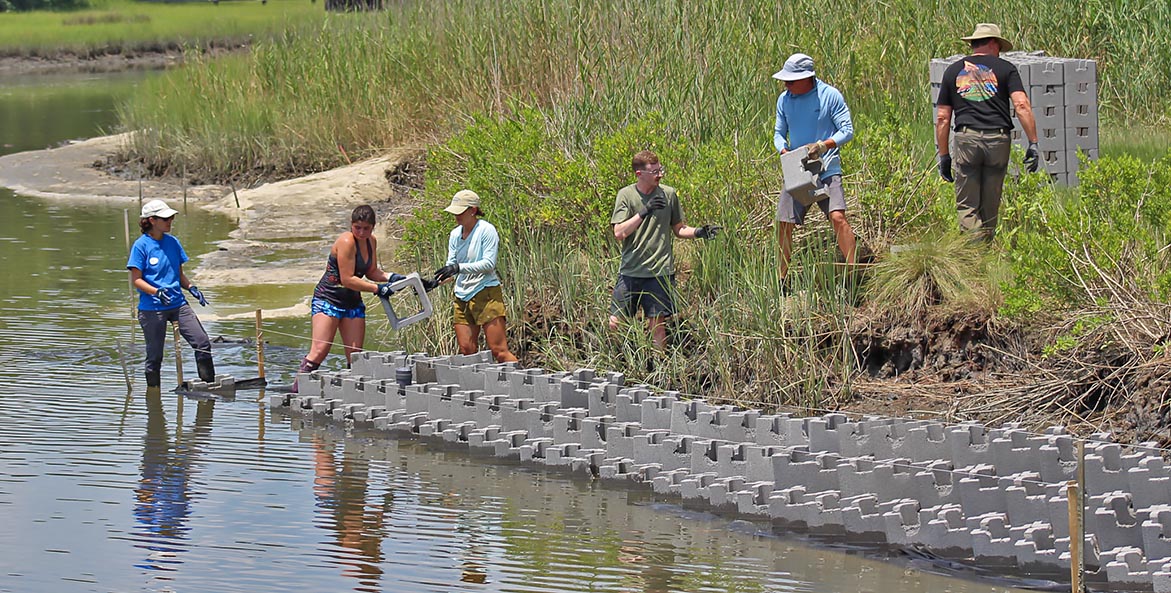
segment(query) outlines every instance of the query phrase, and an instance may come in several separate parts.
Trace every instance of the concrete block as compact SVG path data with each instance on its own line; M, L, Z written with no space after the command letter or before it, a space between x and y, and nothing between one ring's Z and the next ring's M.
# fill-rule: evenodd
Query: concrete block
M773 492L769 499L769 516L774 519L801 526L813 531L828 532L844 532L838 492L834 491L810 493L802 486L795 486L790 488Z
M895 501L891 501L881 504L878 497L871 495L865 495L852 498L843 496L840 502L842 522L845 532L850 534L852 540L869 541L875 543L884 543L886 539L886 521L884 514L891 511L894 507ZM897 502L907 502L905 499Z
M977 424L963 424L949 428L947 441L950 446L951 460L954 467L960 468L991 463L989 444L991 438L995 438L995 435L989 435L987 430L984 426Z
M947 505L936 509L922 509L920 513L920 519L923 526L918 536L919 542L930 547L934 552L946 555L959 555L968 556L971 552L971 534L964 521L963 512L959 505Z
M342 378L342 400L349 404L358 403L365 403L366 399L366 385L367 377L359 375L353 375Z
M510 375L515 372L517 367L516 363L511 362L492 365L487 365L481 369L483 384L483 389L486 395L509 395L511 383Z
M840 491L840 482L837 467L841 459L836 453L814 453L798 450L791 450L773 456L769 459L773 462L773 481L778 489L801 485L809 492Z
M750 482L746 484L744 489L737 493L736 500L737 512L748 515L768 516L768 500L772 493L774 485L770 482Z
M640 387L629 388L621 389L615 399L616 403L615 408L615 412L616 420L620 422L642 422L642 406L644 401L651 396L650 390Z
M501 426L503 431L520 431L527 430L528 424L528 410L536 408L537 404L533 399L527 398L511 398L504 401L501 405L501 409L502 421Z
M1067 160L1067 154L1064 148L1053 148L1045 146L1040 146L1040 169L1052 174L1062 174L1066 173L1068 169ZM1064 139L1060 142L1064 145Z
M1171 473L1165 465L1161 457L1154 455L1148 455L1140 460L1137 467L1126 470L1127 480L1133 503L1136 508L1145 508L1157 506L1171 505ZM1157 554L1151 557L1162 557ZM1170 552L1166 556L1171 556Z
M907 458L917 463L942 459L951 460L951 444L947 441L948 433L944 424L931 422L918 424L904 423L897 423L892 426L892 436L891 457L898 457Z
M819 158L811 158L804 145L790 150L781 156L781 160L784 189L797 201L807 206L829 197L828 190L821 184L820 175L825 169L825 163Z
M1085 484L1087 496L1098 495L1114 491L1118 485L1127 484L1127 473L1122 464L1122 447L1116 443L1100 442L1091 441L1086 443L1085 462Z
M1038 106L1034 105L1033 110L1037 130L1050 129L1064 129L1066 126L1064 105L1058 105ZM1018 119L1014 118L1014 129L1020 129Z
M1062 107L1064 103L1065 94L1063 86L1059 85L1040 85L1034 84L1028 90L1030 101L1035 113L1039 109L1050 107Z
M1076 153L1076 149L1079 148L1088 150L1092 149L1096 151L1099 147L1099 136L1097 127L1084 127L1069 127L1065 129L1066 146L1067 150ZM1070 160L1071 164L1077 161Z
M956 487L965 516L974 517L992 513L1002 513L1006 507L1006 500L998 478L995 474L995 466L984 464L958 469L957 473L961 475L956 482Z
M635 437L641 432L641 426L636 423L613 423L605 427L606 448L607 454L613 457L623 457L643 461L635 457L634 451Z
M587 391L588 407L588 416L615 416L617 412L617 398L620 388L618 384L608 382L592 383Z
M794 418L785 413L779 415L762 415L756 418L755 435L756 443L763 445L773 445L781 447L809 446L809 440L805 428L804 419Z
M432 383L437 381L436 365L440 363L446 364L445 357L431 357L421 354L414 354L410 357L414 364L414 370L413 374L415 383Z
M1033 522L1010 530L1015 540L1016 564L1026 570L1052 570L1067 567L1062 561L1056 548L1051 526L1046 522Z
M1112 585L1137 586L1150 587L1153 583L1152 574L1148 568L1147 561L1141 549L1132 547L1125 547L1112 549L1102 554L1107 581Z
M651 430L670 430L672 408L677 398L668 392L658 396L647 397L643 400L641 406L641 418L640 422L644 429Z
M546 402L553 402L560 403L561 389L561 384L562 380L569 376L569 373L562 371L536 375L532 376L532 393L531 397L537 402L541 403Z
M844 414L831 413L820 417L806 418L806 432L809 437L809 447L811 452L821 452L840 453L841 436L838 431L838 427L847 423L848 419Z
M1143 522L1149 519L1150 509L1137 510L1132 507L1130 492L1116 491L1105 494L1088 497L1087 502L1088 512L1086 516L1086 531L1095 535L1102 550L1123 547L1143 547Z
M1143 548L1148 558L1171 558L1171 505L1161 504L1145 508L1147 517L1143 522L1141 527L1143 542Z
M509 374L510 385L509 392L510 399L535 399L535 394L534 381L536 377L545 374L544 370L540 368L528 368L517 370Z
M553 466L568 466L581 448L579 444L575 443L567 443L563 444L555 444L550 446L546 451L545 464Z
M868 420L855 423L847 423L839 427L838 431L840 440L839 451L844 457L852 457L871 456L877 459L887 459L897 457L893 452L893 444L892 425L890 421L874 420Z
M1014 564L1016 559L1015 540L1009 530L1006 517L999 513L989 513L968 520L969 525L976 523L976 527L972 529L972 549L975 560L983 566L1006 566Z
M1039 472L1023 472L1007 477L1003 477L998 480L1004 493L1005 505L1004 510L1013 525L1021 525L1036 521L1040 518L1049 519L1049 500L1062 492L1063 484L1047 484L1041 481Z
M1065 126L1071 128L1091 128L1095 133L1099 127L1098 115L1098 108L1096 104L1079 103L1065 106Z
M557 444L576 444L585 449L600 449L603 447L582 445L587 441L597 445L596 436L586 434L584 428L586 417L585 410L566 410L553 417L553 438Z
M462 423L466 422L475 423L477 418L477 412L478 400L484 396L484 392L477 390L462 390L456 392L451 396L450 407L450 414L449 418L456 423Z
M481 429L489 427L495 427L498 429L503 425L503 409L508 401L505 395L494 394L481 396L476 401L475 412L475 421L477 426Z
M1046 60L1029 63L1030 81L1033 86L1053 86L1060 87L1064 85L1065 81L1065 68L1062 62L1055 60Z

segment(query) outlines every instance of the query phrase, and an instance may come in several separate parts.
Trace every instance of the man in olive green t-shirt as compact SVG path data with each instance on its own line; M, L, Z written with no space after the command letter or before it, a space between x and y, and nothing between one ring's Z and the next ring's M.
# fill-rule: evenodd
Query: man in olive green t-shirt
M709 225L696 228L685 225L679 200L674 188L659 184L665 172L657 155L648 150L633 155L632 166L637 182L618 191L611 220L615 238L622 242L622 255L618 279L613 291L609 324L611 330L617 330L622 317L633 317L639 308L643 310L656 345L661 348L666 346L665 319L675 313L673 241L674 237L710 239L718 234L720 227Z

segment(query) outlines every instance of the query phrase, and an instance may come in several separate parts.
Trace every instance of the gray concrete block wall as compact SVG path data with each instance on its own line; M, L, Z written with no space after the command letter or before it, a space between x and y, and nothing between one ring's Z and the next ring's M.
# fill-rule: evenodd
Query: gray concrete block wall
M767 415L639 386L623 387L621 374L580 369L567 373L492 364L485 354L462 357L430 357L424 354L364 353L352 370L303 374L300 395L270 397L270 406L436 439L495 456L651 487L655 492L784 523L793 528L848 536L860 541L924 547L942 555L969 558L981 563L1064 574L1070 549L1064 483L1075 474L1074 440L1058 428L1037 435L1011 425L999 428L874 417L853 420L843 414L798 418L785 414ZM1171 472L1152 450L1109 442L1109 435L1097 435L1087 447L1087 562L1099 571L1092 578L1120 586L1140 585L1171 593ZM411 366L415 380L400 393L392 369Z
M1094 60L1045 56L1042 52L1025 52L1013 51L1000 55L1017 67L1024 87L1030 98L1037 127L1042 166L1054 182L1071 186L1078 184L1078 172L1083 165L1076 157L1077 150L1082 148L1089 160L1096 160L1099 146L1099 125L1097 91L1097 68ZM965 56L955 55L945 58L936 58L929 61L930 99L934 122L934 106L937 101L944 71L951 64ZM1013 143L1027 149L1028 141L1014 112L1012 116L1013 126L1011 134Z

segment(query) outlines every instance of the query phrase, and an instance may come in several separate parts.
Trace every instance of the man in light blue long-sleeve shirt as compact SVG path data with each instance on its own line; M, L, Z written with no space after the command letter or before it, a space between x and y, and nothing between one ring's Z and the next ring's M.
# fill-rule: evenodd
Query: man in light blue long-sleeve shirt
M846 203L841 181L840 147L853 138L853 127L849 109L841 93L834 87L816 78L812 57L798 52L787 59L782 69L772 76L783 82L786 90L777 99L774 145L781 155L801 145L808 149L810 156L821 156L825 166L820 178L829 196L816 203L831 222L838 245L848 265L855 262L856 238L846 217ZM777 234L781 254L780 273L782 279L787 274L792 252L792 239L794 227L804 223L806 207L783 191L776 209Z

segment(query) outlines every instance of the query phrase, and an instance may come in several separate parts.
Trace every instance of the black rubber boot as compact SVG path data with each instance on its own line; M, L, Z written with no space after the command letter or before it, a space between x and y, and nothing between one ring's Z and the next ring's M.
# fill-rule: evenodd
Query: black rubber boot
M159 371L153 372L145 372L147 387L152 387L156 388L160 387L161 383L161 376Z
M298 373L308 373L319 368L321 363L313 362L307 358L303 358L298 369ZM298 393L298 384L295 378L291 391L293 393Z
M198 374L201 380L206 383L211 383L215 381L215 372L214 361L210 357L205 359L196 359Z

